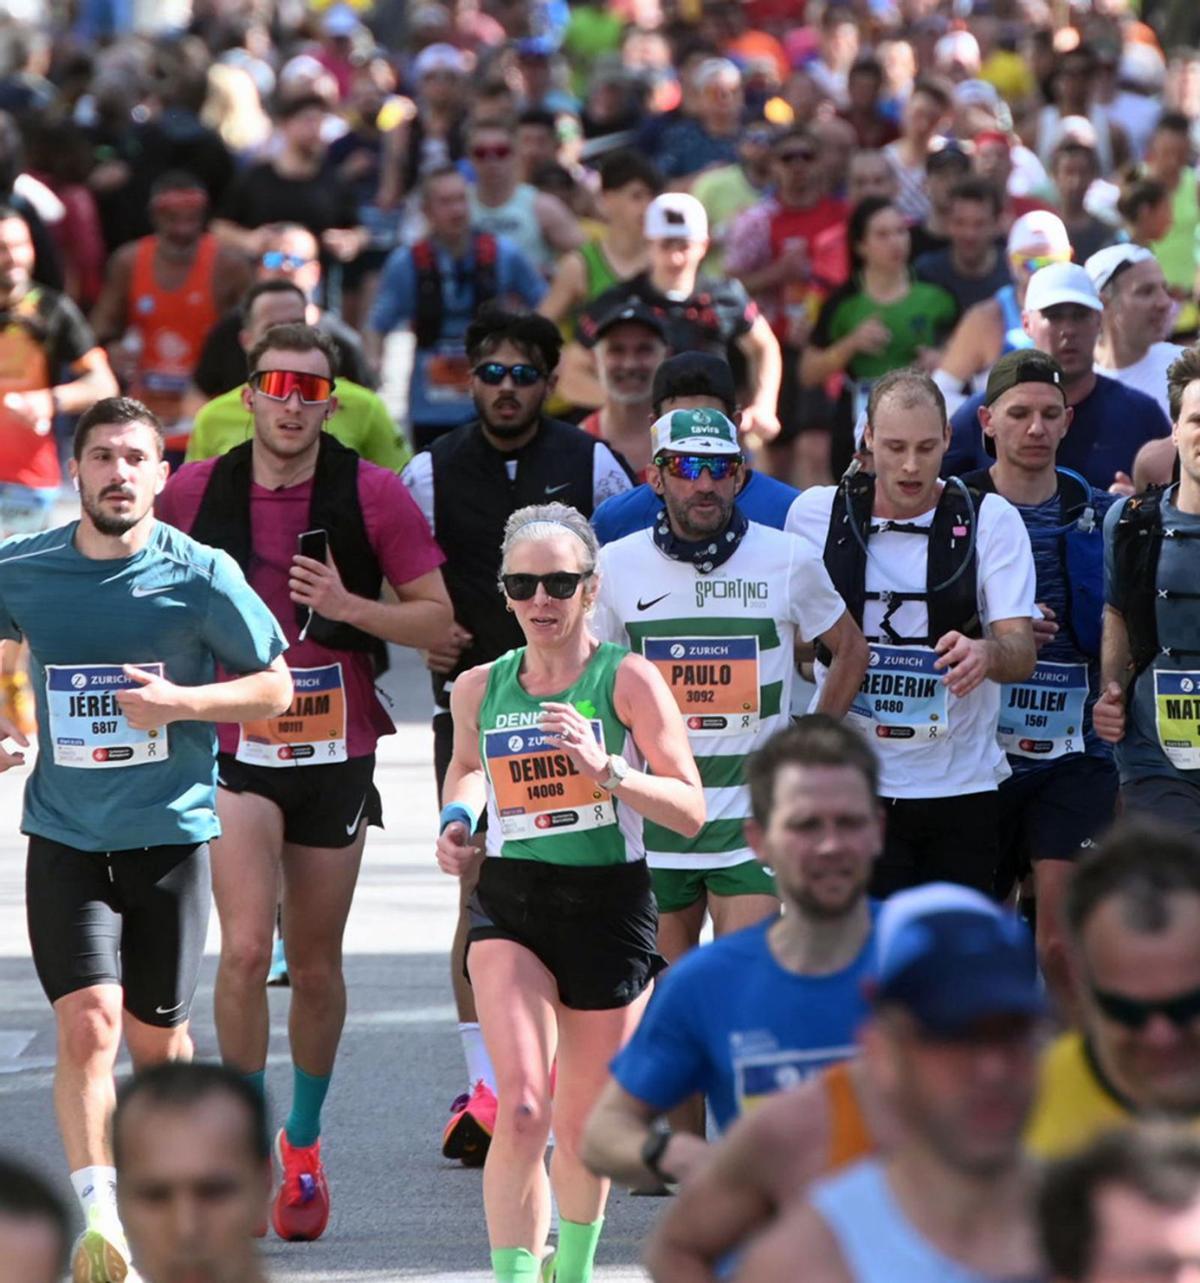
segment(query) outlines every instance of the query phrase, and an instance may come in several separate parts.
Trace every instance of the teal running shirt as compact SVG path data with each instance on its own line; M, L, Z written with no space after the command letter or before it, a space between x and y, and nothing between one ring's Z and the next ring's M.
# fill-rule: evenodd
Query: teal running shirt
M154 731L135 731L122 716L115 694L135 684L122 673L125 663L148 667L183 687L214 682L217 662L231 675L264 671L287 645L277 623L230 556L201 544L162 522L155 524L147 546L131 557L113 560L85 558L74 545L77 521L49 531L0 541L0 638L27 640L31 649L30 676L37 705L38 755L25 789L22 831L91 852L202 842L220 834L215 808L216 730L209 722L182 721Z

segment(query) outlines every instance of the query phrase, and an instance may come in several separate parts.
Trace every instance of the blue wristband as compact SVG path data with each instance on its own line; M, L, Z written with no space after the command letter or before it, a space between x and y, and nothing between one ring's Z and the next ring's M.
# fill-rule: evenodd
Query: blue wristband
M444 832L449 824L460 820L467 825L469 834L474 834L477 822L477 817L470 806L462 802L453 802L446 805L441 812L439 833Z

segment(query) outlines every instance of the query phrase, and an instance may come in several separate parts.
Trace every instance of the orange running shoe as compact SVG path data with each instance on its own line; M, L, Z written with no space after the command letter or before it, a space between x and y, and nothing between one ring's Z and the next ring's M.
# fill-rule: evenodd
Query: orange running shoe
M278 1236L287 1241L314 1241L322 1235L327 1225L330 1213L330 1195L320 1153L320 1139L306 1147L294 1147L289 1144L283 1128L279 1130L275 1144L276 1157L283 1174L281 1185L272 1207L272 1222Z
M458 1097L451 1106L451 1117L443 1133L442 1152L444 1157L460 1160L466 1167L480 1167L484 1164L495 1125L497 1106L496 1096L481 1078L469 1096L465 1094Z

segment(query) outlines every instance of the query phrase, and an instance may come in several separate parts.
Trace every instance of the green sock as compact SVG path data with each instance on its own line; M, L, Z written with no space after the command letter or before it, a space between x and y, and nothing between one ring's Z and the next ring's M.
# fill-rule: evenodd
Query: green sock
M491 1250L491 1263L496 1283L538 1283L540 1270L540 1261L532 1252L523 1248L504 1248Z
M594 1258L604 1219L602 1217L591 1223L583 1224L560 1218L555 1264L554 1283L592 1283Z
M312 1145L319 1138L321 1109L331 1081L330 1076L313 1076L293 1064L293 1076L294 1080L291 1110L285 1125L286 1138L291 1146L303 1148Z
M265 1103L266 1099L266 1070L262 1070L242 1075L244 1079L254 1090L261 1100Z

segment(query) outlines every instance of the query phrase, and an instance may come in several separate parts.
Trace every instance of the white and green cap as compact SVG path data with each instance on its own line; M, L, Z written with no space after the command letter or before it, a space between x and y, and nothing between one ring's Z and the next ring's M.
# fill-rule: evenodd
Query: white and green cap
M738 436L738 429L732 420L719 410L703 408L673 411L660 417L652 426L653 453L708 454L741 455L742 451Z

